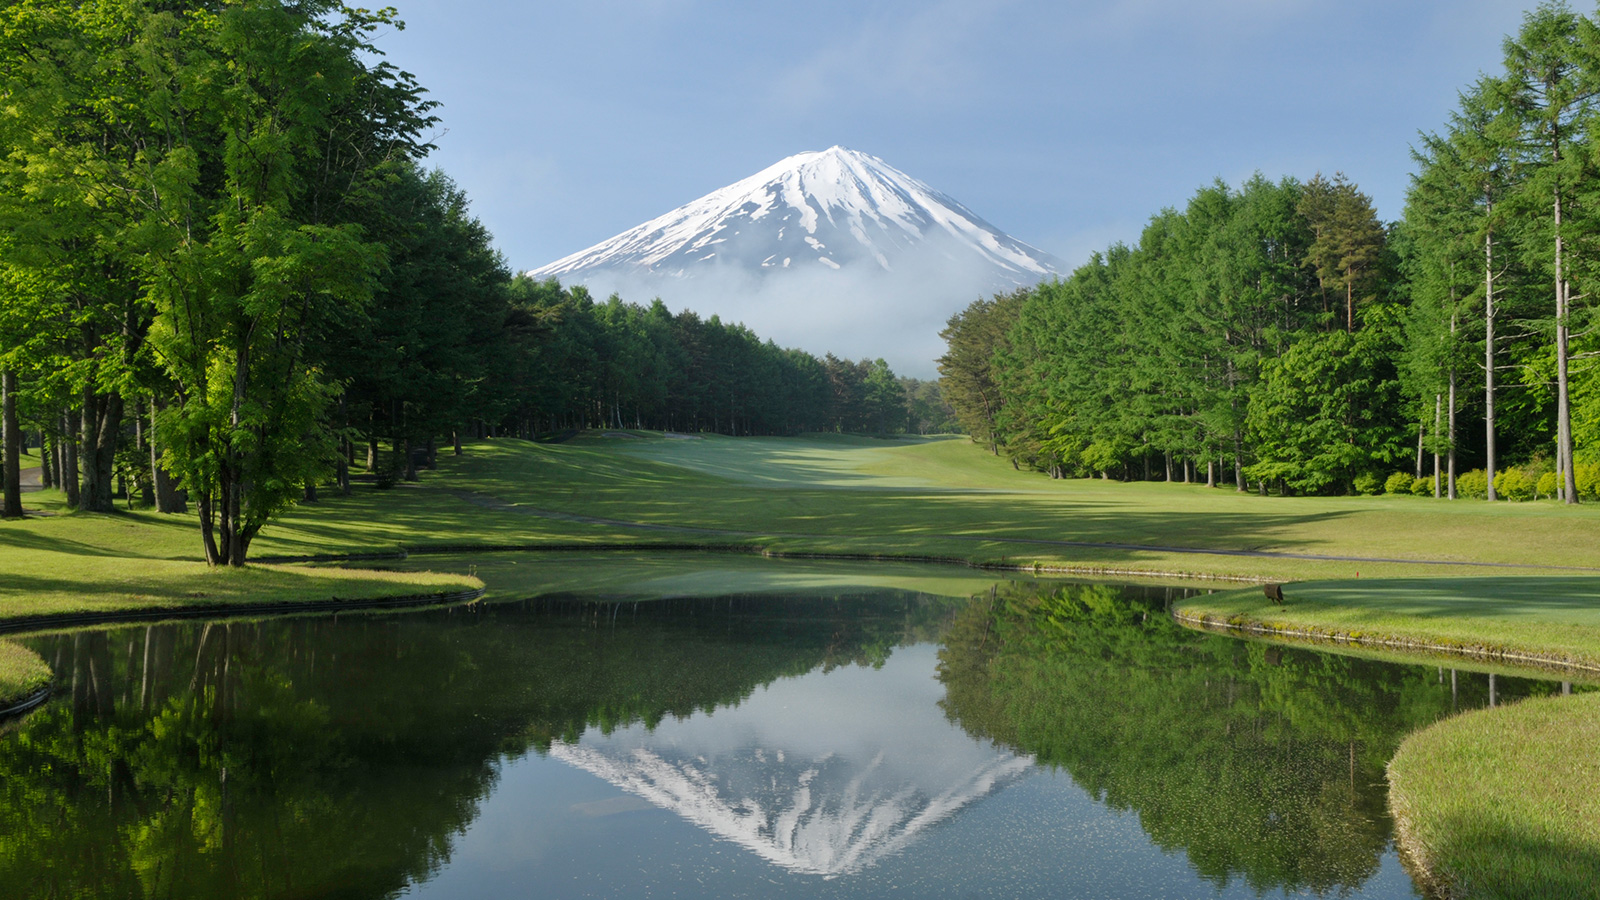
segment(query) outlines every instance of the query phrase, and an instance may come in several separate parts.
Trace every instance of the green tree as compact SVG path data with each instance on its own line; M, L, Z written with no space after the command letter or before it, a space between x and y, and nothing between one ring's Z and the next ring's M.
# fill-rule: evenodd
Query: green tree
M197 502L206 557L213 564L243 565L254 534L310 480L324 473L335 446L325 413L338 391L312 353L321 334L346 322L371 296L384 248L363 240L352 206L383 174L423 150L416 136L431 120L410 76L371 59L370 33L393 20L388 13L372 14L322 1L292 4L252 0L184 19L183 46L192 56L167 55L171 70L151 98L174 122L171 140L185 140L167 155L179 174L149 186L162 214L145 226L152 232L146 277L158 314L152 337L176 385L175 402L157 420L167 462Z
M946 342L947 350L938 361L941 392L955 411L957 419L974 442L988 445L991 452L998 455L1001 439L996 430L996 423L1001 411L1001 395L994 378L993 361L997 350L1001 348L1029 293L1026 288L1011 293L977 300L950 318L940 336Z
M1379 470L1403 455L1404 430L1398 412L1399 383L1394 365L1402 335L1401 312L1391 304L1370 307L1365 327L1359 333L1331 332L1306 337L1281 355L1264 361L1261 384L1253 391L1249 408L1249 427L1256 440L1259 461L1250 467L1249 475L1265 482L1279 479L1290 490L1307 493L1347 493L1356 474Z
M1574 470L1569 369L1574 277L1582 273L1569 253L1593 214L1580 204L1581 186L1594 175L1592 156L1585 148L1590 138L1589 127L1600 92L1600 28L1562 3L1547 2L1526 14L1519 34L1505 41L1505 68L1511 109L1516 112L1521 132L1518 153L1530 172L1517 194L1520 207L1531 212L1542 205L1548 216L1528 222L1535 227L1528 246L1537 266L1547 273L1554 290L1553 345L1556 388L1557 467L1563 474L1562 496L1569 505L1578 502Z
M1354 331L1358 306L1375 300L1377 285L1381 282L1384 257L1385 233L1369 197L1362 193L1340 172L1330 182L1319 173L1305 186L1299 208L1314 236L1306 255L1306 263L1314 268L1325 297L1328 283L1337 283L1345 293L1346 331Z

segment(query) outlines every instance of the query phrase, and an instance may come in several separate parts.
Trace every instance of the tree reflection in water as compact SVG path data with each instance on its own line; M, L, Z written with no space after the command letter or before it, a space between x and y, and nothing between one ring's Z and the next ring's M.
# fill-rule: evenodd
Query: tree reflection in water
M779 677L846 663L873 664L902 642L930 638L950 609L948 601L881 591L874 597L748 598L621 604L550 600L411 614L142 627L27 639L55 669L61 689L55 700L0 738L0 883L8 900L41 897L386 897L438 870L494 785L500 761L548 749L552 740L734 704Z
M1110 808L1133 811L1158 847L1184 852L1195 870L1218 886L1241 880L1256 890L1334 892L1370 877L1389 841L1382 767L1403 735L1453 709L1487 702L1487 679L1464 676L1456 701L1444 673L1251 643L1184 630L1169 620L1162 590L1006 583L968 603L892 591L840 596L771 596L619 603L573 597L405 614L140 627L23 639L57 671L60 692L50 704L0 734L0 885L8 897L388 897L438 872L492 790L505 762L594 736L741 704L761 685L837 665L879 666L897 646L939 640L944 713L965 731L1060 769ZM1501 699L1554 690L1542 683L1500 678Z
M946 714L968 731L1058 768L1107 806L1135 812L1149 837L1166 851L1183 851L1197 872L1220 888L1239 878L1255 890L1328 893L1363 883L1375 873L1392 836L1386 808L1385 765L1404 735L1461 707L1486 705L1489 681L1483 675L1461 678L1455 691L1445 671L1236 640L1183 629L1166 612L1169 591L1097 585L1044 587L1008 583L966 607L947 632L939 663ZM1500 678L1499 691L1503 698L1551 692L1550 683Z

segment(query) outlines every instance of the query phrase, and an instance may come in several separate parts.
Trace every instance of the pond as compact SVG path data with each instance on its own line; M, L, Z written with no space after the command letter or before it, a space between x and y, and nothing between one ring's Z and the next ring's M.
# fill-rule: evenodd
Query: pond
M519 599L416 612L128 627L22 638L57 670L59 693L47 706L0 732L0 884L4 897L1101 897L1416 896L1394 852L1383 767L1404 734L1459 709L1558 690L1549 682L1287 649L1182 629L1165 612L1183 589L981 577L962 570L674 557L541 559L524 556L480 560L480 573Z

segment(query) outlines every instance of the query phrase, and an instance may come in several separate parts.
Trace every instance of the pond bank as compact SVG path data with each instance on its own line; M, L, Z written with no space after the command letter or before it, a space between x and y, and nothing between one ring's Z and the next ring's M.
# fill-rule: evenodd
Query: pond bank
M47 694L48 686L52 673L45 661L32 651L13 643L0 640L0 721L26 711L41 702Z
M1390 807L1396 821L1397 841L1417 881L1437 897L1459 900L1487 898L1565 898L1590 896L1600 879L1600 754L1600 694L1533 700L1453 717L1408 736L1389 765ZM1285 604L1271 604L1262 591L1231 591L1190 598L1175 605L1174 616L1193 626L1268 637L1438 653L1466 658L1600 673L1600 584L1592 578L1398 579L1284 585Z
M1405 740L1388 767L1391 811L1396 823L1396 840L1414 877L1436 896L1456 900L1495 898L1538 900L1592 896L1600 882L1600 792L1594 789L1600 774L1600 694L1529 699L1512 705L1462 714L1417 732Z

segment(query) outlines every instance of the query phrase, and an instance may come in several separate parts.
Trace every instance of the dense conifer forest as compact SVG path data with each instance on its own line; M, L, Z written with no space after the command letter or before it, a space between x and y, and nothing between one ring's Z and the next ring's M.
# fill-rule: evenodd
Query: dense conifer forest
M1600 342L1594 298L1600 283L1600 24L1556 2L1527 13L1521 32L1505 40L1503 65L1460 92L1460 103L1438 130L1421 134L1413 150L1416 166L1401 220L1384 224L1358 186L1340 174L1206 185L1183 205L1154 214L1135 245L1115 244L1061 280L974 303L949 321L941 366L945 394L973 439L1023 465L1052 475L1196 481L1265 493L1318 494L1401 492L1446 497L1596 499L1600 486Z
M45 484L62 486L72 507L99 512L138 502L167 512L196 507L208 561L241 565L256 532L278 511L323 489L349 491L352 464L386 484L408 478L466 436L558 437L575 429L636 427L744 434L933 431L950 427L935 384L896 377L882 360L851 361L780 348L739 325L612 299L598 303L582 289L515 278L449 177L422 165L437 118L423 88L370 43L378 28L399 27L392 10L372 12L322 0L152 3L141 0L33 1L0 4L0 223L0 385L4 394L4 515L20 516L19 462L22 449L39 447Z

